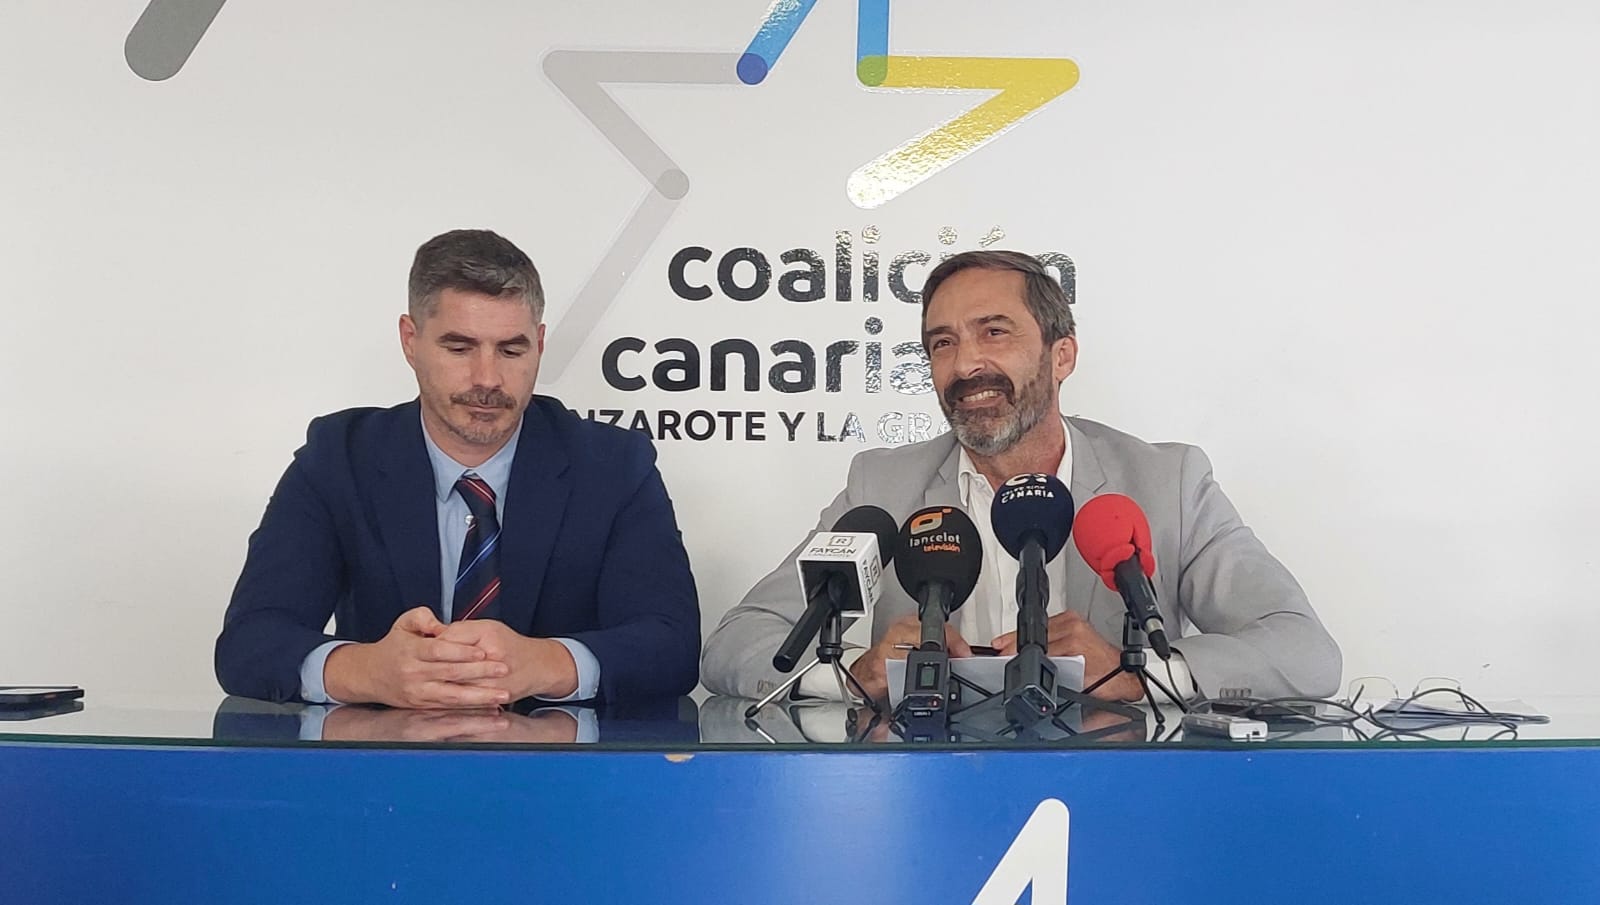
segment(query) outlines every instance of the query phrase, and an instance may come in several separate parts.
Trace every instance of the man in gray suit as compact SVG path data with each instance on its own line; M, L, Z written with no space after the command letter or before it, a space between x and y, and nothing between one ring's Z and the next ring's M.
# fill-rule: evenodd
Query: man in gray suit
M1134 499L1150 518L1156 566L1154 581L1174 657L1165 664L1151 656L1152 670L1182 694L1215 696L1225 689L1246 689L1255 697L1333 695L1340 684L1341 654L1290 572L1255 537L1213 479L1210 462L1200 449L1179 443L1151 444L1098 423L1059 415L1059 385L1075 368L1077 345L1072 315L1063 288L1036 259L1013 251L973 251L953 256L931 271L923 289L923 339L939 401L953 430L935 439L899 448L866 450L852 460L846 487L821 514L818 530L828 530L843 513L858 505L879 505L900 521L926 505L957 505L972 517L983 540L985 563L974 595L951 617L946 643L953 656L970 655L970 644L986 644L1014 654L1017 615L1013 591L1019 566L997 544L988 518L995 488L1018 473L1054 473L1068 486L1079 507L1098 493L1122 493ZM702 680L713 693L762 696L784 678L772 668L771 657L805 607L794 569L799 547L727 614L704 646ZM1051 656L1083 655L1089 681L1117 667L1126 608L1069 546L1049 564L1048 646ZM885 659L901 657L921 637L915 603L890 576L872 615L872 646L849 667L866 690L881 701L887 692ZM1107 699L1135 700L1143 693L1135 677L1125 673L1096 692ZM803 690L819 693L834 683L802 683Z

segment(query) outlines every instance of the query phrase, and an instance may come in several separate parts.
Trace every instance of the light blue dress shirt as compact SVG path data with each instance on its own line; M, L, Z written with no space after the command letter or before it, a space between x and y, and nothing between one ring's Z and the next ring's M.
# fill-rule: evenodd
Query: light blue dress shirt
M465 501L455 489L456 482L465 474L474 474L488 484L495 493L497 516L503 525L507 488L520 433L520 422L507 443L488 460L476 467L468 468L455 461L434 443L424 425L423 434L435 481L441 572L441 602L444 621L449 622L453 611L453 596L460 555L468 528L467 518L470 513ZM327 696L322 674L328 656L334 649L350 641L331 641L317 647L304 660L300 671L302 699L311 703L340 703ZM600 670L598 661L586 645L569 638L554 638L569 651L577 666L578 684L573 694L554 700L571 701L591 699L597 693Z

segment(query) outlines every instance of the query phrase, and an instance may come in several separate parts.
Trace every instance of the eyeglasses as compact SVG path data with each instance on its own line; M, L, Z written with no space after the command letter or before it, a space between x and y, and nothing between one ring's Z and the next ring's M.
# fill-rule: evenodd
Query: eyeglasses
M1498 724L1502 729L1491 740L1507 734L1515 738L1517 725L1527 723L1548 723L1549 717L1535 713L1503 712L1498 708L1490 708L1462 690L1459 681L1448 677L1431 676L1420 679L1409 696L1401 699L1393 682L1386 677L1371 676L1353 679L1348 686L1347 697L1336 706L1384 731L1370 738L1412 736L1439 728L1463 727L1463 740L1469 727Z
M1424 677L1417 682L1410 695L1402 698L1394 682L1387 677L1369 676L1354 679L1348 684L1346 697L1342 703L1353 709L1390 710L1423 709L1454 712L1483 712L1484 708L1462 692L1460 682L1454 678L1438 676Z

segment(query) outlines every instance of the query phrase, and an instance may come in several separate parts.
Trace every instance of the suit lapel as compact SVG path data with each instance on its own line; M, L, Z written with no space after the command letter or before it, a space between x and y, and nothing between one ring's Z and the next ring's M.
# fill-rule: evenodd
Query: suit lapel
M1073 423L1071 419L1066 419L1072 454L1072 478L1070 490L1075 506L1080 508L1106 484L1106 477L1096 450L1089 440ZM1097 610L1104 608L1108 599L1107 594L1099 592L1100 578L1074 549L1062 551L1068 556L1065 573L1068 609L1083 613L1091 625L1099 625L1096 619Z
M379 530L400 594L396 608L383 625L391 625L400 613L417 606L429 606L438 616L441 612L441 572L434 474L424 444L419 407L414 403L396 409L390 435L379 455L379 468L382 491L375 495L374 507Z
M526 411L508 486L503 519L500 559L503 588L501 603L503 620L513 629L525 634L531 631L546 572L557 539L571 488L566 474L570 461L554 429L554 424L536 400Z

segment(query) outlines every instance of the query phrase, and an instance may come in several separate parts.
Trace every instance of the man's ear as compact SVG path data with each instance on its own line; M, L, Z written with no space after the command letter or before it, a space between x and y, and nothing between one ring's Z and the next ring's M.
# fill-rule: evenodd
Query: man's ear
M1058 383L1074 372L1076 366L1078 350L1076 338L1068 336L1056 341L1051 348L1053 375Z
M398 326L400 341L403 353L408 363L415 368L414 347L419 330L417 325L409 313L400 315Z

